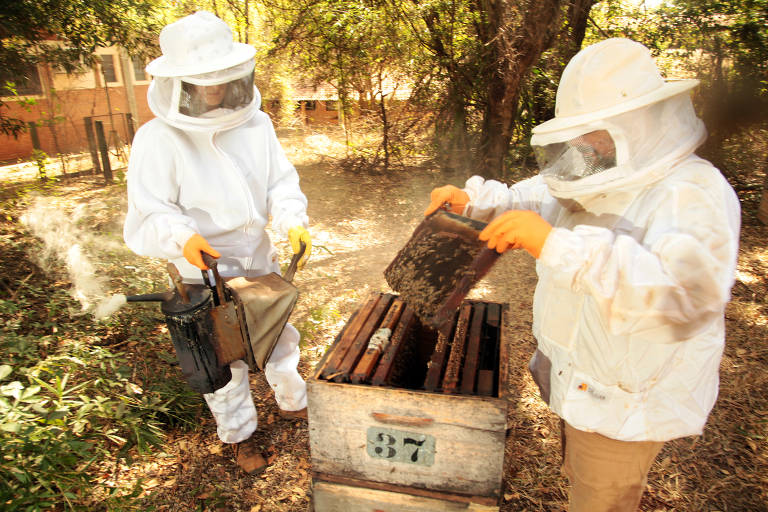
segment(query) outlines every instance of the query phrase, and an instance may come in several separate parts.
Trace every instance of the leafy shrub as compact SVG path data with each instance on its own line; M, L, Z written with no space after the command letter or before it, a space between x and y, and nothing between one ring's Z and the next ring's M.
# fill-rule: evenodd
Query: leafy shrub
M43 510L63 506L70 509L84 509L94 493L107 497L116 493L111 489L96 489L95 470L107 461L144 453L163 441L163 426L192 424L201 411L200 396L189 391L179 378L146 377L143 389L137 382L127 354L93 344L100 338L82 332L70 325L67 335L41 335L40 332L59 332L58 322L73 320L61 311L64 298L55 292L48 294L47 311L58 311L58 315L45 318L28 303L35 293L21 295L16 302L0 300L0 355L5 363L0 368L0 500L4 510ZM135 488L124 499L139 496Z

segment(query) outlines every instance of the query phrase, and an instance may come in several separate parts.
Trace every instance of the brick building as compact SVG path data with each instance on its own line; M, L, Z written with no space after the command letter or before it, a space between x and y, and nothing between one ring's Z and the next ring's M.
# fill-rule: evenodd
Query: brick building
M101 48L97 52L97 64L80 74L70 75L49 65L41 64L28 71L26 83L17 82L17 92L20 98L35 101L30 105L25 105L3 88L4 115L23 120L28 128L17 137L0 135L0 162L11 162L28 159L36 147L50 155L62 153L87 152L89 148L86 123L101 120L105 136L112 146L129 143L137 125L154 117L147 106L146 95L150 77L144 73L144 62L129 59L118 47ZM2 82L9 81L16 82L13 77L3 77ZM133 98L126 94L133 89ZM133 86L126 89L126 83Z
M131 60L117 47L98 49L96 66L80 74L69 75L48 65L40 65L28 71L26 84L16 83L19 98L35 100L33 105L26 105L4 89L0 90L5 105L4 114L24 121L28 129L17 137L0 135L0 164L30 159L35 147L50 155L89 152L89 130L97 120L101 122L106 139L111 147L129 143L137 127L154 117L147 104L146 95L151 77L144 72L144 61ZM335 89L328 85L315 86L298 84L291 99L305 124L337 122L338 115ZM0 84L6 81L19 82L12 77L4 77L0 72ZM128 93L133 89L133 99Z
M86 153L96 146L95 126L99 122L110 148L130 144L133 134L140 125L154 117L147 104L146 93L152 78L144 72L145 62L129 58L126 52L118 47L99 48L96 54L96 64L82 73L70 75L49 65L41 64L25 73L27 80L23 82L0 71L0 85L8 81L15 82L18 98L1 86L0 94L4 103L3 115L23 120L27 128L16 137L0 134L0 164L30 160L36 147L50 156L59 154ZM318 85L297 81L291 88L291 100L303 125L339 123L337 90L329 84ZM385 80L385 91L397 100L407 99L411 88L397 85L394 80ZM275 110L278 103L268 100L264 110ZM19 99L34 101L28 105Z
M296 102L300 117L305 124L338 122L339 118L338 105L338 96L335 88L328 84L313 85L308 83L298 82L291 87L293 91L291 100Z

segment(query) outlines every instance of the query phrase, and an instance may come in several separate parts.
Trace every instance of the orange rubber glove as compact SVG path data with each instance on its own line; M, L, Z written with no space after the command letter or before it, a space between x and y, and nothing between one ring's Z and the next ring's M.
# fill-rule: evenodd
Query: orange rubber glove
M538 259L544 244L552 229L551 225L535 212L524 210L512 210L504 213L496 218L483 229L479 236L480 241L488 241L488 248L494 249L501 254L510 248L515 249L522 248L529 252L532 256Z
M198 234L194 234L186 242L183 249L183 255L189 263L203 270L208 270L208 266L203 261L201 252L204 252L215 258L220 258L220 253L211 247L205 238Z
M470 199L467 193L460 189L452 185L447 185L442 187L436 188L431 192L430 199L430 204L423 214L426 216L441 208L445 207L448 203L451 212L461 215L463 211Z
M296 226L289 229L288 233L288 237L294 254L297 254L300 250L300 242L304 242L306 246L304 254L298 264L298 268L303 268L310 256L312 247L311 238L308 230L301 226Z

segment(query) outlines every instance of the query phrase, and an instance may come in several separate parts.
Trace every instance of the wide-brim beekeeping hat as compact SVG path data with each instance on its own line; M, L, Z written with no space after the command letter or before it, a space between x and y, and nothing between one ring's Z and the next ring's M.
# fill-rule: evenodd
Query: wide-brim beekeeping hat
M698 85L699 81L694 79L664 81L649 50L644 45L628 39L611 38L587 47L575 55L563 72L556 96L555 117L535 127L532 133L542 135L599 121L652 104L685 92Z
M162 55L151 62L146 68L148 74L158 77L178 77L191 76L226 69L252 59L256 51L251 45L234 42L231 29L226 23L211 13L203 11L199 11L166 26L161 31L159 38Z

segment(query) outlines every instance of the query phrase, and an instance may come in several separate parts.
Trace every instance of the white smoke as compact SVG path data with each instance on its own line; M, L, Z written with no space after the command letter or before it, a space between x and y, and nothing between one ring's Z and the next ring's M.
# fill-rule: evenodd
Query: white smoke
M54 202L53 198L36 197L21 218L21 222L29 228L35 236L44 242L44 251L37 259L42 269L46 267L50 258L55 258L64 264L73 285L72 296L80 302L83 312L91 313L98 319L106 318L119 309L125 302L125 295L108 295L106 291L106 278L95 275L95 269L83 247L95 238L92 234L78 227L78 221L82 218L84 211L81 206L71 212L67 212Z
M125 294L116 294L102 301L97 304L93 313L97 319L104 319L109 317L127 303Z

